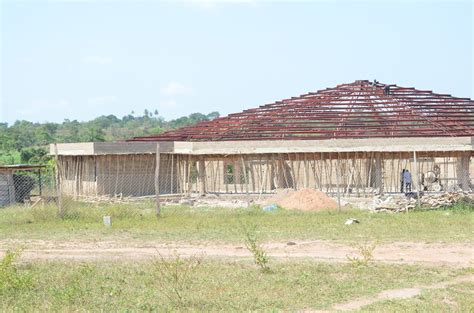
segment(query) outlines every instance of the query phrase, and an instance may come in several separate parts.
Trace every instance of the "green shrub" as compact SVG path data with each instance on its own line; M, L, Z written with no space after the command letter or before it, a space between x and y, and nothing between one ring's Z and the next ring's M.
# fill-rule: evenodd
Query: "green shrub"
M27 274L21 272L17 267L14 262L20 255L20 250L12 251L13 250L8 250L0 261L0 295L3 295L15 293L20 290L29 289L31 286L31 276Z
M244 227L245 235L245 245L250 252L251 252L254 259L255 264L260 268L262 272L267 273L271 271L268 265L269 258L266 252L263 248L258 242L257 233L257 228L256 224L251 226Z
M350 256L346 256L347 258L353 266L367 266L372 260L373 262L373 251L375 250L376 246L375 244L358 244L354 246L357 250L360 256L356 256L352 257Z

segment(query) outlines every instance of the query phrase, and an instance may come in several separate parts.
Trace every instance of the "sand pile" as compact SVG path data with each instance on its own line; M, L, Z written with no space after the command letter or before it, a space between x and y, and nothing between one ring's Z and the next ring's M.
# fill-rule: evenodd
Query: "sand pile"
M286 190L279 192L272 198L266 202L269 203L276 204L284 208L289 209L307 211L313 211L333 209L337 209L338 206L336 202L325 194L323 192L311 189L303 189L298 191L290 191Z

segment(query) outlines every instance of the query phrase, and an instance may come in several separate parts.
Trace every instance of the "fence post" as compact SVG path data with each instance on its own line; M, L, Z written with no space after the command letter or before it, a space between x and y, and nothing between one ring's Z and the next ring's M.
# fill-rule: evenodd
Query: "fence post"
M420 193L420 186L421 188L418 169L417 162L416 151L413 151L414 163L416 178L417 197L417 204L419 208L421 206ZM412 180L412 185L413 183L413 178Z
M38 177L39 191L39 195L41 198L42 194L42 184L41 169L38 169Z
M341 174L339 157L339 153L337 154L336 169L336 181L337 195L338 211L341 211L341 204L340 185L340 174Z
M57 143L54 143L55 163L55 175L57 196L58 214L60 218L64 218L64 212L62 194L61 177L59 160L58 153Z
M155 176L155 184L156 204L156 213L157 217L160 217L161 213L160 198L159 178L160 164L160 147L159 143L157 143L156 152L156 157Z
M378 195L383 195L384 191L383 180L383 163L382 154L378 151L375 155L375 188L379 189L378 190Z

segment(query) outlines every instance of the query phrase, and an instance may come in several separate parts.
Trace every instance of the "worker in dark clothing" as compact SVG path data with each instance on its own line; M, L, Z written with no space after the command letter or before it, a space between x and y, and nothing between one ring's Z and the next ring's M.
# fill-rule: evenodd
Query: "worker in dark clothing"
M411 174L407 169L404 173L403 178L405 186L405 191L407 192L411 192L412 182L412 176Z
M388 85L387 84L384 88L384 93L385 95L389 95L390 93L390 86Z

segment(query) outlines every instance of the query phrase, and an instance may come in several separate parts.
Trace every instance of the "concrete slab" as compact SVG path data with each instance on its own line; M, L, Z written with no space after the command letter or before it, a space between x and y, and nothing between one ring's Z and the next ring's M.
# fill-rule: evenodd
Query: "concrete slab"
M410 152L415 151L419 152L428 151L474 151L474 137L419 137L415 138L342 139L317 140L273 141L227 141L205 142L112 142L58 143L57 147L59 155L102 155L125 154L154 154L156 150L156 144L160 143L160 152L167 154L171 153L178 154L207 155L252 154L279 153L307 153L330 152ZM50 147L50 154L54 154L54 143Z

